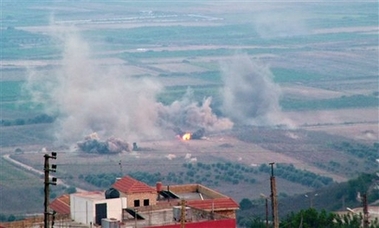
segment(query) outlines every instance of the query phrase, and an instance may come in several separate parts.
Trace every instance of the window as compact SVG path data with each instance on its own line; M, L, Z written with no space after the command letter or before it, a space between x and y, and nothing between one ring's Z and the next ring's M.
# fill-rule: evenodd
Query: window
M144 199L143 204L145 206L149 206L149 199Z
M140 200L134 200L134 207L139 207L140 205Z

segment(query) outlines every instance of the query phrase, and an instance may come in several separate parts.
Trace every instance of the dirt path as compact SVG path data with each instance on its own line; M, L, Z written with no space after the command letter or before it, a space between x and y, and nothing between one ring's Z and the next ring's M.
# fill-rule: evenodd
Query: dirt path
M36 169L32 167L18 161L11 158L9 153L5 155L3 155L3 158L11 163L12 163L17 166L23 169L29 171L27 172L35 174L39 176L44 175L44 172ZM65 187L67 188L71 186L65 183L61 180L58 177L57 179L57 185L60 185ZM86 190L82 189L76 187L76 191L79 192L87 192ZM51 177L55 177L54 175L50 175Z

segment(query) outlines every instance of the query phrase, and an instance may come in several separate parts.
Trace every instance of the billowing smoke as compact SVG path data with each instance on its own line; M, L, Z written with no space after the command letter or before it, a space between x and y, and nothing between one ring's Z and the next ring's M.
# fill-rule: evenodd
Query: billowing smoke
M201 128L197 130L193 133L192 132L191 139L202 139L203 135L204 137L205 129L203 128Z
M57 112L56 129L56 138L62 143L73 143L87 135L93 132L98 132L101 138L107 138L115 136L130 140L146 136L161 135L155 121L157 117L155 97L162 88L160 84L150 78L135 78L130 76L127 69L120 64L109 67L102 66L101 61L93 58L90 45L82 40L76 31L65 28L64 32L54 29L55 39L62 44L63 57L53 74L45 75L32 73L26 87L39 102L44 104L47 110L53 110Z
M116 138L110 138L104 141L100 140L96 133L91 134L91 135L86 137L84 141L78 141L77 145L81 151L89 153L111 154L113 154L125 152L130 152L131 148L129 144L120 139Z
M95 58L90 45L82 39L74 29L65 27L61 29L54 27L52 34L58 44L62 44L63 55L62 59L56 62L55 70L45 74L31 70L28 82L25 87L37 103L43 104L46 112L53 113L57 116L55 123L55 136L59 143L72 144L82 139L93 132L97 132L101 139L116 137L129 141L164 137L166 132L170 132L172 137L172 130L174 126L190 127L193 129L204 128L208 131L231 128L233 122L224 118L219 118L213 113L210 106L211 98L207 98L200 104L194 101L188 93L182 100L173 102L170 106L166 106L156 101L157 94L164 88L156 81L150 77L135 78L128 72L128 68L119 63L112 65L102 65L104 60ZM115 140L102 142L93 139L83 141L80 147L87 151L100 146L111 145Z
M240 55L235 57L229 62L225 62L222 64L224 85L223 91L223 113L234 121L235 123L253 125L268 125L287 124L287 121L281 112L279 104L279 99L281 94L281 90L279 86L273 82L273 76L268 67L256 61L252 61L247 55Z
M205 98L201 104L194 101L193 96L193 91L189 88L186 93L182 99L174 102L170 106L165 106L162 104L159 105L158 110L160 119L159 120L161 125L173 128L180 126L187 128L194 129L203 128L208 131L217 131L222 130L229 129L233 127L233 122L226 118L219 117L214 114L210 106L212 101L211 97Z

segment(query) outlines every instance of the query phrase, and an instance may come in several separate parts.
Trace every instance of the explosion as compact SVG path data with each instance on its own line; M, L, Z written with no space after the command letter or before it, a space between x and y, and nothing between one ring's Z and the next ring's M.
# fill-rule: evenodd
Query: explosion
M29 77L24 89L28 91L34 102L46 108L46 113L58 113L54 126L56 139L60 143L69 144L76 143L81 150L90 153L119 153L130 150L129 144L118 138L111 138L115 136L130 141L164 138L169 137L169 130L179 126L188 129L200 129L194 132L184 132L179 129L176 133L183 140L201 139L205 132L219 131L231 129L235 123L244 124L282 124L283 120L279 104L280 87L273 82L273 76L267 67L261 65L251 61L247 56L243 56L223 65L223 77L224 87L222 91L222 106L223 116L216 115L212 109L212 97L206 97L199 103L193 95L193 90L189 88L183 97L169 104L158 102L157 98L164 88L154 77L137 77L127 74L123 66L117 65L107 66L98 63L96 58L92 58L91 46L80 37L75 30L63 28L53 29L52 34L62 46L63 58L52 74L33 71L29 72ZM101 136L108 139L102 142L96 134L86 137L84 141L76 142L89 132L99 132Z
M131 150L130 145L122 140L117 138L110 138L105 141L101 141L98 136L97 133L93 133L86 137L84 141L77 142L77 145L81 151L88 153L112 154L120 153L128 151L129 153Z
M181 129L177 128L173 130L178 134L178 136L179 138L185 141L196 139L202 139L202 138L204 135L205 129L203 128L200 129L194 132L195 133L183 132Z
M186 141L191 139L191 134L190 133L186 133L184 134L183 134L181 138L182 138L182 140Z

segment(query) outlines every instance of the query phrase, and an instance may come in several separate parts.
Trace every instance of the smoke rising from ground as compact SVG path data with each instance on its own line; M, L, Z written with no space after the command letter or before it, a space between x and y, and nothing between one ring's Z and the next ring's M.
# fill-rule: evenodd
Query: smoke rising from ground
M54 27L54 34L64 38L56 40L62 43L63 57L53 75L40 75L32 74L27 86L36 99L44 104L47 110L54 110L57 114L55 137L62 143L72 143L82 139L93 132L98 132L101 138L114 136L130 140L148 135L159 135L160 132L155 123L157 117L155 97L162 88L159 84L151 79L138 79L131 77L119 67L107 67L101 66L101 62L93 58L90 45L82 40L75 30L64 28L65 32ZM48 99L41 99L43 96Z
M166 126L173 129L179 126L190 128L194 129L203 128L208 131L218 131L233 128L233 123L229 119L217 117L212 111L211 107L210 107L212 99L209 97L203 100L202 105L194 101L193 96L193 91L189 88L184 96L181 100L174 101L171 105L165 106L162 104L159 105L158 110L160 119L159 120L161 125Z
M281 95L281 90L279 86L273 82L273 76L268 67L256 61L251 60L247 55L240 55L235 57L229 62L225 62L222 64L224 85L223 92L223 113L236 123L240 124L255 125L267 125L288 124L288 120L282 115L279 103L279 99Z
M193 101L190 95L184 96L182 100L175 101L170 105L166 106L156 101L157 94L164 88L156 81L151 78L139 78L133 77L123 68L118 65L109 66L101 65L103 61L93 58L92 47L80 37L75 29L65 27L61 29L54 27L52 33L57 42L62 44L62 50L63 58L57 62L58 68L51 74L41 74L31 70L28 82L25 87L33 97L35 102L43 104L46 112L55 113L57 117L55 124L55 135L59 143L73 144L94 132L98 133L100 139L115 137L130 141L154 138L163 138L169 129L172 137L172 127L184 127L203 128L209 131L231 128L233 123L227 119L219 118L213 114L210 107L211 99L207 98L200 104Z
M84 141L79 141L77 144L80 150L89 153L112 154L120 153L125 152L130 152L132 149L128 143L121 139L112 137L104 141L100 140L96 133L92 133L92 134L86 137Z

